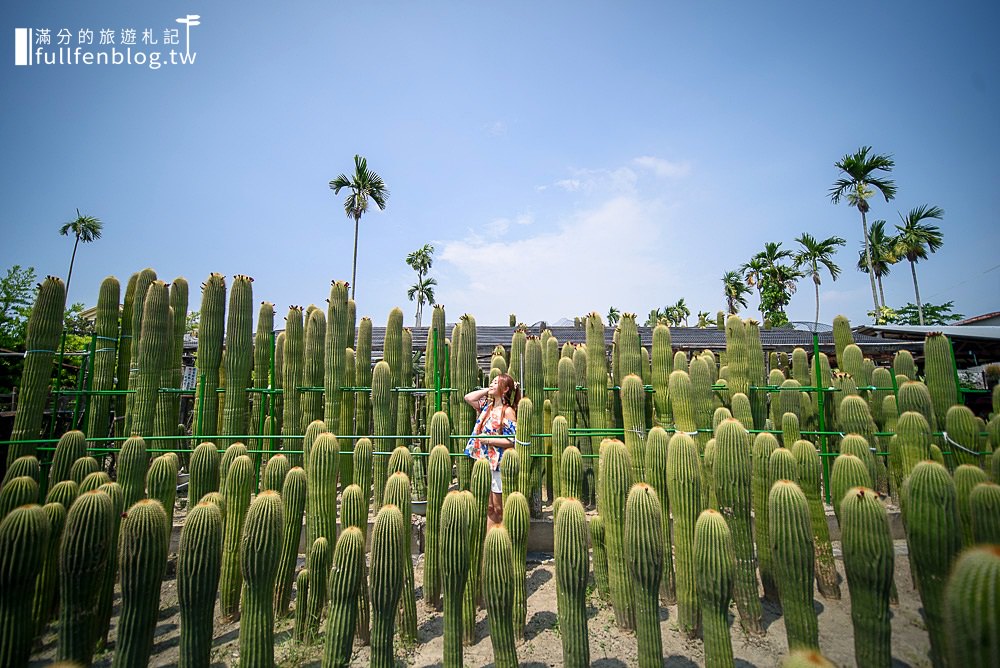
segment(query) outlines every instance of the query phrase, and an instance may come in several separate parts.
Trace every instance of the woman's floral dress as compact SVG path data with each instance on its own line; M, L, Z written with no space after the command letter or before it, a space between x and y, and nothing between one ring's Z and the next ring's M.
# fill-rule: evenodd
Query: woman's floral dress
M480 411L473 430L473 434L492 435L502 435L514 439L516 427L515 421L508 418L502 420L502 424L498 428L493 412L489 410L489 402L484 398L480 404ZM480 439L475 436L469 439L464 453L474 459L488 459L492 470L499 470L502 453L502 449L492 444L495 439Z

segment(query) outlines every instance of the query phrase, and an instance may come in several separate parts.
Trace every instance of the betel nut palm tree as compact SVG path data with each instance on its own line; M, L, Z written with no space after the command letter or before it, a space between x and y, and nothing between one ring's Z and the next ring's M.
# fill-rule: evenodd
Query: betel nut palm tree
M380 210L384 210L389 196L389 192L381 177L376 173L368 169L366 159L359 155L354 155L355 169L350 178L346 174L341 174L329 183L329 187L338 195L342 189L347 188L350 192L344 202L344 207L346 215L354 220L355 224L351 287L351 299L355 299L356 285L356 275L359 222L363 214L367 212L369 201L374 202Z
M804 233L794 240L800 245L800 249L794 253L792 259L798 269L805 269L804 274L811 277L815 288L816 309L814 325L818 324L820 309L819 287L821 283L820 266L825 267L835 282L841 271L838 265L833 262L833 257L837 251L838 247L846 245L846 241L842 237L832 236L823 240L818 240L808 233Z
M430 244L425 244L422 247L408 254L406 258L406 263L417 272L417 281L407 293L411 301L416 300L415 327L421 327L423 304L433 302L433 287L437 282L433 279L424 279L433 263L434 246Z
M621 315L620 310L613 306L610 306L608 312L607 317L609 325L613 327L619 322Z
M761 281L762 275L767 266L764 261L758 254L740 266L739 270L743 275L747 285L756 289L760 303L759 304L759 311L761 315L761 321L764 322L763 299Z
M866 215L869 210L869 200L876 191L880 192L887 202L894 198L896 191L895 182L882 176L891 172L894 167L894 159L890 156L879 154L871 154L872 146L864 146L852 154L845 154L835 165L841 172L841 177L835 181L828 193L833 204L838 204L843 197L861 213L865 254L875 310L878 311L879 305L869 239L869 234Z
M724 286L724 296L726 300L728 314L737 314L740 307L744 308L748 307L747 295L751 294L752 291L743 280L737 271L728 271L723 274L722 279Z
M923 308L920 297L915 266L918 261L928 257L928 252L934 253L943 245L943 235L937 226L924 222L929 219L943 219L944 212L940 207L934 206L922 205L911 210L905 217L899 214L903 225L895 225L898 232L896 239L896 253L900 256L905 257L910 263L920 326L924 324Z
M59 233L63 236L73 235L75 240L66 282L66 292L68 295L78 244L83 243L88 243L101 238L103 227L102 221L95 217L81 214L77 208L77 217L61 226Z
M899 259L895 252L896 238L886 233L885 229L886 221L881 219L873 222L869 230L869 240L872 265L878 290L879 300L882 307L886 307L882 279L890 273L892 265L896 263ZM857 270L863 273L868 273L867 259L865 254L864 245L862 244L857 263Z

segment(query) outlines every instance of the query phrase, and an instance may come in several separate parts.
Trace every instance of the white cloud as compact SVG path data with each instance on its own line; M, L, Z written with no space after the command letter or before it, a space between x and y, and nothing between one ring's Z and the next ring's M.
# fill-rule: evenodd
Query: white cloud
M486 132L491 136L502 136L507 134L507 125L504 121L498 120L486 124L485 127Z
M552 188L572 192L612 194L637 193L640 178L650 173L657 178L679 178L687 175L690 170L689 164L682 162L673 162L652 156L641 156L633 159L627 165L612 169L606 168L575 168L570 170L570 177L557 180L550 184L539 186L537 190L542 191Z
M690 168L688 164L684 162L671 162L664 159L651 156L642 156L633 159L632 163L641 168L652 171L657 176L663 178L669 178L686 176L689 172Z

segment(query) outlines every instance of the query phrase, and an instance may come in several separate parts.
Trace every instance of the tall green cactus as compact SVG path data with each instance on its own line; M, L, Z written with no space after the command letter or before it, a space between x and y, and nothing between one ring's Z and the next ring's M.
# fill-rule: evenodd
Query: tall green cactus
M973 527L973 521L971 503L971 493L976 486L988 481L988 477L978 466L963 464L955 469L953 477L956 493L956 497L961 525L964 546L969 547L975 543Z
M402 342L403 314L399 308L392 308L387 317L383 348L383 354L384 360L389 366L391 372L388 387L395 388L400 386L403 364L403 347ZM387 433L397 436L398 406L398 397L391 394L387 400L389 411L389 417L386 425ZM398 444L398 439L391 439L387 442L379 444L377 450L390 451ZM376 491L376 499L381 498ZM471 425L468 433L471 432Z
M410 557L403 554L404 535L407 531L402 515L396 506L385 505L378 512L375 518L371 538L371 592L372 614L371 664L373 668L392 668L395 664L393 641L396 614L398 609L404 578L404 560Z
M441 511L452 477L452 466L447 446L439 443L431 449L428 464L426 546L424 558L424 580L423 587L425 604L432 609L440 609L441 585L440 560L441 556L439 543ZM441 415L446 422L447 414L442 411L435 413L431 425Z
M921 414L929 425L930 431L937 431L937 417L934 410L933 401L927 386L919 381L906 381L899 385L897 397L897 411L900 418L905 412L912 411Z
M157 279L156 271L147 267L138 273L132 298L132 306L130 320L129 341L124 344L130 348L130 365L126 369L127 389L135 390L138 383L139 361L139 347L141 340L141 334L142 324L145 313L145 302L149 288ZM124 422L125 428L125 433L131 433L129 429L130 421L129 416L133 414L134 408L135 394L126 395L125 408L122 414L126 417Z
M874 491L864 488L853 488L834 503L840 508L843 557L851 600L851 614L854 631L855 654L858 665L884 667L891 666L891 631L889 605L893 581L894 553L893 541L885 508Z
M302 384L308 387L324 387L325 351L325 341L327 325L326 317L321 309L317 308L310 311L304 321L304 330ZM317 420L323 420L324 402L323 395L318 392L307 391L300 394L301 423L307 425ZM370 360L370 337L369 340L369 362Z
M196 447L191 455L189 463L188 506L193 508L208 492L217 492L219 488L220 455L214 443L208 442L203 442Z
M87 456L79 458L74 462L70 472L70 479L79 485L91 474L100 470L100 465L94 457Z
M322 433L328 433L325 424L322 420L314 420L307 425L301 442L302 458L301 468L308 469L309 465L311 450L313 445Z
M645 466L646 435L644 410L645 404L645 392L642 378L635 374L630 374L621 381L620 394L622 403L624 422L624 436L625 444L632 456L633 470L633 477L635 481L646 481Z
M822 465L819 454L814 446L809 441L801 440L792 445L792 452L799 464L799 484L808 501L812 529L814 534L815 566L816 583L820 593L825 598L839 600L840 596L828 526L820 490L822 474Z
M308 568L301 569L296 577L296 593L294 614L293 637L294 641L298 643L304 643L307 639L307 635L306 631L308 615L308 605L309 583L310 580Z
M840 502L849 490L856 487L867 488L873 488L873 482L868 468L861 459L851 453L844 453L836 457L831 471L830 482L831 497L838 524L842 524Z
M472 504L465 499L462 493L452 491L445 497L441 513L440 529L441 573L444 607L444 665L448 668L463 665L462 654L463 625L462 604L469 566L469 548L468 533L470 528ZM513 578L516 593L518 585L516 570ZM514 612L515 630L517 626L517 612L516 607Z
M593 547L593 557L594 579L597 595L601 600L610 601L610 592L606 544L606 534L604 520L600 515L593 515L588 522L591 543Z
M92 390L102 392L114 389L114 382L119 326L120 283L114 276L108 276L102 282L99 293L95 326L96 343L94 351ZM111 396L106 394L95 394L90 397L87 432L94 437L109 435Z
M35 304L28 319L25 341L25 357L19 390L17 407L11 434L11 441L35 440L40 436L54 360L60 341L63 325L63 312L65 304L65 287L61 279L49 275L39 287ZM36 447L34 443L27 444L15 443L8 448L7 461L8 466L22 455L35 455Z
M230 293L229 313L226 322L225 354L223 362L225 369L225 388L221 426L221 433L229 435L246 435L248 424L249 397L245 389L250 386L253 357L252 339L253 331L252 327L253 309L252 278L244 275L235 275ZM229 441L224 439L222 445L227 445Z
M934 412L939 422L943 422L950 407L959 403L958 380L955 367L951 343L947 337L940 333L929 333L924 341L925 373L927 388L931 396Z
M561 459L560 486L563 497L580 499L583 491L583 465L582 458L578 449L573 446L567 446L564 451Z
M964 464L978 466L980 457L975 453L979 453L979 434L980 430L975 414L967 407L963 405L953 405L947 409L945 417L945 425L948 441L947 445L949 450L952 451L951 460L960 465Z
M475 642L475 621L478 601L481 595L482 556L487 522L487 511L491 493L492 471L487 459L477 459L473 465L469 489L474 498L473 514L470 518L469 537L470 546L469 563L469 573L463 600L463 628L464 642L470 645Z
M364 576L365 542L364 534L358 527L347 527L341 532L334 549L331 572L328 587L330 601L326 627L323 660L323 666L327 668L347 668L351 662L353 642L358 615L358 597L361 581Z
M275 343L274 324L274 304L262 300L258 311L256 331L253 338L253 362L251 387L261 389L273 389L275 384L271 376L271 361ZM268 427L268 421L271 416L269 408L272 403L272 395L264 393L255 392L252 397L249 419L249 434L271 435L271 431ZM279 441L262 438L253 440L251 450L277 450ZM254 453L252 458L257 465L268 457L271 453Z
M146 496L146 479L149 463L149 458L145 442L141 437L134 436L127 439L123 444L119 453L118 464L118 477L117 481L122 487L124 494L125 509L130 507Z
M684 433L677 433L671 438L667 458L667 483L672 513L675 550L677 602L678 608L678 627L689 637L695 637L699 627L699 609L696 585L696 564L693 551L695 525L703 507L699 456L697 446L691 437Z
M1000 606L996 605L1000 597L1000 545L978 547L964 552L959 558L947 583L944 602L950 664L954 666L995 666L1000 664Z
M518 455L518 478L515 488L523 494L529 502L533 482L532 477L532 455L540 453L542 449L533 442L531 428L534 419L535 409L534 403L529 397L524 397L519 403L517 408L515 442L515 449Z
M182 668L193 668L210 664L213 634L213 619L221 566L223 519L220 509L210 502L198 502L188 514L181 532L178 546L176 583L181 620L180 644L178 665Z
M383 360L376 364L372 376L372 387L371 400L374 423L374 431L376 450L385 453L392 444L392 440L384 437L395 435L392 419L392 408L394 401L391 390L393 381L392 370L389 364ZM380 454L374 456L374 499L376 508L381 507L387 474L388 455Z
M0 665L7 666L26 665L31 653L31 645L34 634L32 607L35 582L41 570L48 543L50 524L46 513L40 505L24 505L9 512L0 522Z
M246 455L239 455L233 461L227 474L223 490L225 501L225 516L220 591L220 613L223 618L231 621L238 618L240 595L243 582L239 563L240 549L246 515L255 478L255 473L252 460Z
M282 454L278 454L268 459L261 474L261 491L270 490L274 490L280 493L286 476L292 467L287 457Z
M769 531L775 575L785 622L789 649L818 649L818 625L813 603L814 558L813 533L810 523L810 513L807 498L798 485L789 481L777 481L769 492Z
M513 625L513 594L515 586L513 568L513 548L509 536L503 526L494 526L487 532L484 542L482 572L483 594L486 604L490 628L490 637L495 659L494 663L497 668L515 668L519 666L515 647ZM475 477L475 465L472 476Z
M105 574L98 602L98 612L96 622L96 636L98 640L98 647L107 646L114 601L120 554L118 549L113 548L108 555ZM120 541L120 531L122 519L125 514L124 499L124 493L120 485L114 482L110 482L100 485L99 490L110 496L112 503L112 523L111 546L118 546Z
M48 522L49 530L43 554L40 560L40 568L33 584L34 588L31 609L31 618L34 638L41 635L52 616L59 577L59 550L68 512L62 504L54 502L48 502L42 508Z
M673 353L671 347L672 343L669 327L659 324L653 329L652 348L652 383L654 392L653 396L656 416L656 424L663 427L671 425L673 421L671 414L669 398L669 378L673 370Z
M152 651L153 638L159 610L161 580L166 566L168 544L167 517L160 503L152 499L142 499L129 508L122 523L119 550L119 566L121 582L121 609L118 625L118 633L113 664L114 668L147 665Z
M1000 544L1000 486L995 483L989 482L979 484L975 486L969 496L971 520L974 542L980 544Z
M328 593L327 588L327 574L330 572L332 553L329 543L325 537L319 535L307 549L306 566L311 575L305 623L304 640L311 643L317 639L323 610L326 606Z
M694 528L694 557L697 589L704 627L705 665L710 668L725 668L734 666L732 644L728 622L728 612L732 597L736 567L732 535L722 515L717 511L708 508L700 514Z
M283 505L283 518L284 522L282 543L275 580L275 616L280 618L288 614L293 579L303 527L303 514L305 509L307 496L307 473L300 467L294 467L286 474L281 490L281 497Z
M527 540L530 529L530 521L528 504L523 494L519 492L511 492L505 501L503 511L504 523L512 542L514 558L514 578L515 586L513 603L514 615L514 628L515 636L519 639L523 639L527 613L526 566Z
M757 594L757 564L751 532L751 440L748 432L737 419L722 422L717 432L717 451L714 469L715 479L715 491L720 511L732 533L736 555L736 567L734 597L740 616L741 626L749 633L761 633L763 629L761 604Z
M367 536L369 511L368 504L368 498L360 486L355 483L348 486L343 492L341 506L341 524L344 529L353 527L359 530L363 536ZM370 610L367 566L362 556L361 573L356 600L357 614L356 618L357 634L362 644L370 644Z
M133 336L138 337L138 331L133 332L133 317L135 309L135 296L138 285L140 272L136 272L131 275L127 283L123 301L121 306L120 331L116 330L118 355L114 375L114 389L119 391L128 390L130 370L132 366L131 347ZM127 395L123 394L115 397L112 405L116 416L121 417L127 413L126 407L128 404ZM124 432L124 421L118 421L114 426L115 436L122 436ZM116 308L114 317L118 318L118 309Z
M412 642L417 641L417 621L414 574L412 557L411 533L408 529L412 521L411 500L412 489L409 477L404 471L398 471L390 475L386 484L385 502L398 508L404 519L404 524L407 528L402 538L403 562L403 582L399 614L399 634L402 639ZM404 446L399 450L409 453Z
M663 663L662 643L659 620L659 592L663 569L663 520L659 501L653 488L644 483L636 483L629 492L626 505L625 554L635 593L635 617L639 651L639 665L644 668L660 667Z
M953 563L961 549L961 531L954 482L944 467L934 462L922 461L914 467L904 486L902 508L911 560L918 591L921 598L924 619L930 639L932 663L936 666L944 665L947 648L947 632L943 618L943 600L945 583Z
M605 518L610 589L617 625L624 630L634 628L635 620L633 585L628 573L625 552L625 509L628 493L632 486L634 469L629 452L621 441L607 439L601 444L600 457L600 488L598 498L599 513Z
M133 360L135 365L134 378L135 393L132 397L131 410L126 417L126 428L129 434L143 436L152 435L162 373L166 366L172 333L169 320L169 294L165 283L157 280L150 284L145 295L137 353Z
M901 413L896 423L896 434L895 439L900 455L899 461L901 468L899 475L901 481L911 474L914 467L920 462L930 458L930 450L931 428L924 416L912 410Z
M0 521L4 518L7 514L19 506L38 503L39 497L39 490L38 483L32 478L28 476L19 476L7 482L0 492Z
M175 453L170 452L162 454L154 459L148 471L146 482L149 498L159 501L166 514L166 521L165 525L168 543L173 524L173 520L178 474L178 460Z
M61 504L68 511L79 494L79 486L74 480L65 480L50 487L45 500L46 504L55 502Z
M559 627L563 650L563 665L569 668L581 668L590 665L587 623L587 610L586 592L589 571L588 546L588 528L584 508L578 500L566 497L554 524L555 561Z
M301 405L303 396L312 393L304 393L297 389L303 384L303 367L304 337L302 308L294 305L290 306L286 316L283 358L283 399L284 397L282 424L283 446L284 450L299 450L301 441L296 438L304 432ZM293 461L298 465L300 461L298 456L293 456Z
M608 427L606 413L609 404L607 386L608 376L604 324L598 312L593 312L588 315L586 323L586 392L589 416L589 428L598 432ZM591 436L591 453L599 454L601 441L605 438L600 435ZM591 474L595 479L599 474L595 471ZM600 467L599 460L596 469Z
M323 537L332 544L336 539L337 519L337 470L339 459L338 450L339 446L337 437L327 432L318 437L310 452L310 461L307 469L308 479L308 492L306 506L307 545L312 545L316 538ZM312 568L310 585L313 590L322 586L319 580L325 581L327 574L314 572Z
M239 639L240 662L242 666L268 668L274 666L274 587L282 538L283 512L280 494L272 490L266 490L257 495L248 509L241 549L241 567L244 579Z
M183 341L187 326L186 322L189 292L188 282L182 277L176 277L169 287L169 336L167 356L161 376L161 387L176 389L180 389L182 383ZM158 398L154 427L154 434L158 436L174 435L177 431L180 413L180 396L172 393L161 393ZM177 441L174 445L179 449L186 448L182 441Z
M48 484L50 488L61 481L71 479L71 470L73 465L79 458L87 456L87 447L84 433L75 429L63 434L57 443L49 473ZM11 475L9 470L7 476Z
M663 574L661 580L660 601L670 606L676 602L676 590L673 557L673 546L669 521L670 515L670 506L667 479L667 463L670 437L662 427L653 427L649 433L645 454L646 459L645 468L647 481L657 494L663 520Z
M193 429L196 437L214 433L218 419L219 396L216 391L220 384L220 371L225 330L226 286L224 276L212 272L202 285L202 298L199 318L197 369L198 381Z
M779 447L777 439L771 434L765 432L756 435L751 452L752 483L751 488L754 521L756 549L761 580L765 598L775 603L778 599L777 588L774 579L768 540L768 526L767 499L770 488L769 464L772 455Z

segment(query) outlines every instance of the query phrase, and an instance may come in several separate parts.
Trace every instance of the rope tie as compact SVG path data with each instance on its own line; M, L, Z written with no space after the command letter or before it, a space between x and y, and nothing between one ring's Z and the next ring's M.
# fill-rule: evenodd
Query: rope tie
M98 340L104 340L117 342L118 338L116 337L109 337L100 335L96 335L95 338Z
M519 441L516 437L512 439L515 443L515 444L525 446L531 446L531 442L529 441L525 442L523 441Z
M25 358L30 353L45 353L56 354L56 351L52 350L38 349L34 349L30 350L27 350L23 353Z
M978 457L980 456L979 452L972 450L968 449L952 439L950 437L946 431L942 431L942 435L945 441L954 447L958 448L958 449L974 456Z

